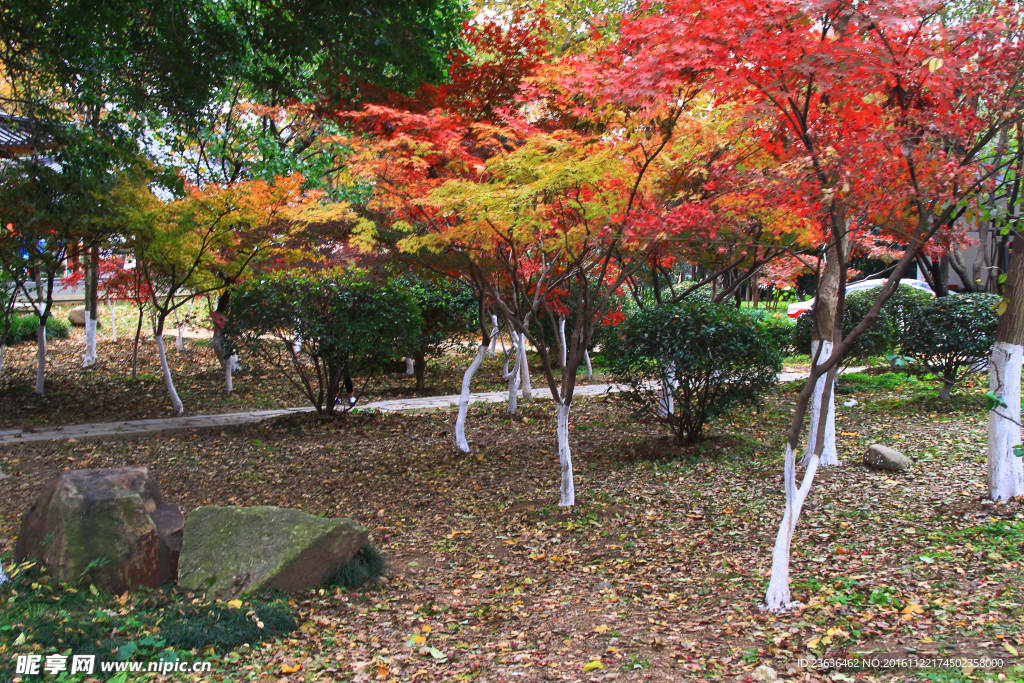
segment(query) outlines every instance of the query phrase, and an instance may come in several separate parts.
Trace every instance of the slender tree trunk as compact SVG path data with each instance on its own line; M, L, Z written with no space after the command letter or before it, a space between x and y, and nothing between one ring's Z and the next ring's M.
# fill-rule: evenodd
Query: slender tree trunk
M567 342L565 338L565 317L559 317L558 322L559 327L557 333L559 337L558 341L559 345L559 355L560 369L565 369L567 360Z
M586 378L589 382L593 377L593 370L590 357L588 351L584 349L584 360L586 368Z
M498 316L495 314L491 314L492 327L490 347L488 354L489 357L494 358L496 355L496 351L498 340Z
M405 357L405 364L406 368L405 371L406 376L411 376L415 375L415 365L413 357Z
M824 447L819 464L822 467L837 466L841 464L837 455L835 424L835 407L834 384L830 396L826 399L824 395L825 376L821 376L816 383L810 406L811 412L805 455L801 464L806 467L810 462L816 442L819 420L822 410L828 408L825 423ZM817 364L822 364L830 358L833 347L832 342L828 341L813 340L812 345L812 359L817 357ZM819 356L818 347L822 348Z
M117 343L116 318L116 302L112 299L108 301L110 312L111 334L113 343Z
M1014 449L1021 444L1021 378L1024 361L1024 238L1017 234L1013 242L1012 259L1004 287L1004 293L1007 306L999 321L990 366L990 389L1007 404L989 412L988 465L988 487L991 500L1007 500L1016 496L1024 496L1024 468L1021 457L1016 455Z
M35 393L41 396L44 395L45 385L44 381L45 373L47 344L45 323L42 319L37 329L37 368L35 389Z
M98 323L99 248L94 246L89 252L88 261L89 265L86 274L87 285L86 290L86 318L85 322L86 334L86 349L82 367L91 367L95 365L96 359L96 335Z
M821 364L831 357L833 346L833 331L837 324L837 312L841 272L838 247L834 246L827 250L814 308L815 322L812 326L812 363ZM809 466L817 438L817 424L824 424L824 444L819 464L824 467L839 466L835 436L835 407L834 388L826 394L824 390L825 378L821 377L816 384L810 407L811 411L810 429L802 465ZM848 237L842 237L842 253L847 253L849 242ZM823 413L825 417L823 422L818 419ZM842 217L836 220L844 221Z
M515 363L511 371L505 374L509 382L508 394L507 413L510 415L515 415L517 411L517 400L521 378L521 374L519 366L520 360L520 356L518 348L522 343L520 336L513 328L510 332L512 341L515 346ZM506 354L506 365L511 354Z
M455 431L456 443L459 450L465 453L469 453L470 449L465 433L465 424L469 406L470 388L472 379L482 363L487 352L490 340L485 340L480 346L474 360L464 374Z
M137 376L137 367L138 353L144 316L143 308L139 305L137 327L134 337L131 376L134 380Z
M658 404L657 411L657 417L666 418L674 414L674 402L673 395L677 385L675 374L675 363L668 363L664 368L664 375L661 388L661 397Z
M524 332L520 336L521 342L516 352L520 355L519 367L520 365L521 380L520 384L521 386L523 403L529 403L532 399L532 388L528 364L528 358L526 348L526 336Z
M418 394L423 392L425 389L425 371L426 363L425 354L421 352L416 352L414 359L414 373L416 380L416 387L415 389Z
M569 419L571 405L571 401L560 401L557 406L557 423L556 427L559 459L561 470L560 498L559 507L574 507L575 497L574 482L571 453L569 441Z
M232 354L226 363L224 363L223 367L225 374L225 382L226 392L230 394L233 390L233 379L232 375L236 362L237 354Z
M176 413L183 413L183 405L176 391L167 358L164 343L162 325L158 325L154 330L154 336L160 361L166 388L173 407Z
M3 361L6 349L6 347L4 344L0 344L0 379L2 379Z

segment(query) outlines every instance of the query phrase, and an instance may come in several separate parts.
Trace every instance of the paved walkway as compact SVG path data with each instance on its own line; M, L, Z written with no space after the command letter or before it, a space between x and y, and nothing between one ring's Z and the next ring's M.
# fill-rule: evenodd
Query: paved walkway
M69 439L84 440L122 437L223 427L253 423L279 416L315 411L313 407L299 407L285 409L167 418L136 420L117 422L73 425L41 430L12 430L0 431L0 444L8 444ZM446 409L459 405L459 395L378 401L357 406L360 410L372 409L385 412ZM621 385L611 384L594 384L575 387L575 396L594 396L621 390ZM507 400L507 391L470 393L470 403L499 403ZM805 373L779 372L779 382L783 383L805 378ZM550 389L536 387L532 396L536 399L551 399ZM861 368L851 368L847 371L854 371Z

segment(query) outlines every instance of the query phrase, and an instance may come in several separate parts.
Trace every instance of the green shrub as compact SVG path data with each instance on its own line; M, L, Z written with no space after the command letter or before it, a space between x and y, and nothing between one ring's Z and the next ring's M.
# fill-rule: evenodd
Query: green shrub
M35 341L39 324L39 316L35 314L14 314L11 318L11 326L2 343L7 346L14 346L22 343ZM67 338L70 333L70 323L51 315L47 320L46 329L47 339L58 339ZM0 318L0 334L7 327L6 321Z
M606 355L617 380L630 386L623 394L643 411L658 416L680 440L690 442L702 440L705 425L718 416L729 413L738 405L758 405L763 395L775 386L781 365L781 352L769 329L734 307L694 300L640 312L624 322L619 335L610 339ZM661 386L673 367L676 385L672 391L672 410L660 416Z
M414 371L417 391L424 390L424 376L427 358L443 356L447 351L459 348L458 339L467 335L473 336L479 329L479 306L475 295L471 288L463 283L448 280L436 281L415 280L410 278L402 283L415 302L423 319L419 341L411 356L414 360Z
M791 350L793 323L787 318L767 309L752 308L740 310L761 326L772 341L773 348L777 349L783 356L788 355Z
M367 378L380 374L392 363L413 354L420 342L423 319L411 294L402 287L393 283L371 282L343 269L314 273L279 273L245 282L233 293L222 332L226 351L243 350L256 360L277 370L299 387L320 413L334 413L345 374Z
M368 541L347 564L340 568L331 584L350 589L357 589L369 582L374 583L383 575L386 569L386 560L377 547Z
M998 319L995 308L1001 298L991 294L952 294L945 297L936 298L921 309L919 318L909 334L903 352L912 369L941 377L940 397L948 401L952 386L966 373L981 371L986 365L994 343Z
M907 325L907 319L915 314L912 302L915 298L913 294L901 292L898 299L896 292L883 306L877 318L858 338L844 358L844 362L882 356L893 349L899 347L901 330ZM845 299L843 323L843 335L847 336L864 317L874 303L879 291L874 289L851 292ZM798 317L792 329L792 345L796 353L810 355L811 351L811 335L814 322L814 308ZM901 285L897 290L913 290L908 285Z

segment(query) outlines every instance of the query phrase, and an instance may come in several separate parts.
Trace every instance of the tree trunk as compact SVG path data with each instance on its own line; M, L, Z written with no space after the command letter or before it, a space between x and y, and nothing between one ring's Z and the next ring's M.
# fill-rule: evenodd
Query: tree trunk
M569 442L569 420L571 401L558 402L557 409L557 436L559 460L561 468L560 507L574 507L574 480L572 466L571 452Z
M521 374L519 366L521 356L520 356L518 348L522 343L522 340L516 331L510 329L510 333L515 349L515 363L511 371L507 373L507 378L509 382L508 391L507 413L510 415L515 415L517 411L517 400L521 379Z
M410 357L405 357L405 363L406 367L405 372L406 376L411 376L415 375L415 368L414 359Z
M3 361L6 349L6 347L4 344L0 344L0 379L2 379Z
M115 344L117 342L116 321L116 304L114 300L110 300L108 303L110 311L110 315L111 331L112 340Z
M176 331L175 348L177 353L181 353L184 351L183 342L183 328L181 324L177 307L174 310L174 316L176 327Z
M483 361L488 349L488 344L486 340L481 344L474 360L464 374L455 431L456 443L459 450L465 453L469 453L470 449L465 433L465 423L469 405L470 388L472 379Z
M231 356L223 366L225 374L225 382L226 392L230 394L233 390L233 376L232 376L234 368L237 362L237 354L232 354Z
M132 379L135 379L137 375L137 366L138 352L144 315L141 305L138 312L139 314L136 331L134 337L131 375Z
M811 400L811 415L808 427L808 435L804 458L800 464L806 466L810 463L817 437L817 428L822 409L827 406L828 413L825 422L825 429L824 446L819 465L823 467L838 466L842 463L838 460L835 427L835 407L834 384L830 395L826 401L823 396L825 380L825 376L821 376L816 383L814 393ZM822 346L821 352L818 358L817 365L822 364L830 358L833 347L832 342L812 341L812 359L816 356L818 347Z
M661 397L659 400L657 411L657 416L661 418L666 418L674 414L674 400L673 395L677 384L675 376L675 367L674 363L669 363L664 368L664 375L661 388Z
M496 351L498 340L498 316L495 314L491 314L492 327L490 348L488 356L492 358L496 357Z
M520 356L519 367L520 365L522 398L524 404L532 400L532 389L528 364L528 358L526 348L526 336L524 332L520 336L521 343L517 351Z
M589 354L587 350L584 350L584 360L586 368L586 378L589 382L593 377L593 370Z
M1021 444L1021 377L1024 360L1024 238L1017 234L1013 242L1012 259L1003 288L1007 307L999 321L990 366L990 389L1007 404L989 412L988 465L988 487L991 500L1007 500L1016 496L1024 496L1024 468L1021 457L1017 456L1014 449Z
M86 349L82 367L91 367L95 365L96 359L96 335L98 320L99 247L94 247L90 250L89 259L89 265L86 275L87 284L86 291L86 318L85 322L86 334Z
M173 407L176 413L183 413L183 405L178 395L174 386L169 365L166 354L162 330L158 328L154 330L154 338L156 343L166 388Z
M46 361L46 334L45 323L42 319L37 329L37 369L35 389L35 393L42 396L45 388L44 381Z
M565 317L559 317L558 322L559 327L558 332L559 353L560 369L565 369L567 360L567 341L565 337Z
M415 389L418 394L422 393L425 389L425 369L426 365L425 354L421 352L417 352L415 355L413 368L416 381L416 385Z
M815 357L820 347L821 351L816 364L822 364L830 357L834 344L833 336L837 322L837 313L841 271L838 246L834 245L826 251L825 266L822 272L814 307L815 322L812 326L812 363L815 363ZM824 376L816 383L810 406L811 412L810 430L802 466L809 466L817 435L818 416L825 414L824 431L824 446L821 452L820 466L839 466L835 437L835 406L834 391L830 391L826 397L824 390ZM849 238L845 236L842 239L843 254L848 254ZM822 345L823 340L829 342ZM842 217L836 220L844 221Z

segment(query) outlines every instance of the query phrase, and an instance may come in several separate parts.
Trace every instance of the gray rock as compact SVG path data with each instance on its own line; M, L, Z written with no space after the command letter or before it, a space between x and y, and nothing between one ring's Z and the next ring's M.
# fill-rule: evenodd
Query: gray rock
M14 549L14 562L36 561L60 580L71 583L84 579L115 593L142 586L154 588L176 580L184 518L178 506L163 502L157 483L144 466L118 469L69 470L64 472L48 485L23 517L21 530Z
M910 458L895 450L883 445L876 444L869 447L864 457L864 464L870 468L895 472L907 470L912 466L912 462Z
M760 664L750 675L750 679L755 681L772 682L777 681L777 674L775 670L766 664Z
M364 545L369 535L367 529L346 519L317 517L297 510L270 506L244 507L205 506L194 511L186 517L178 581L179 588L221 598L273 588L295 591L308 590L326 581Z
M84 305L81 305L74 308L69 312L68 317L69 322L73 325L83 327L85 326L86 318L86 311ZM102 327L102 321L97 318L97 328Z

